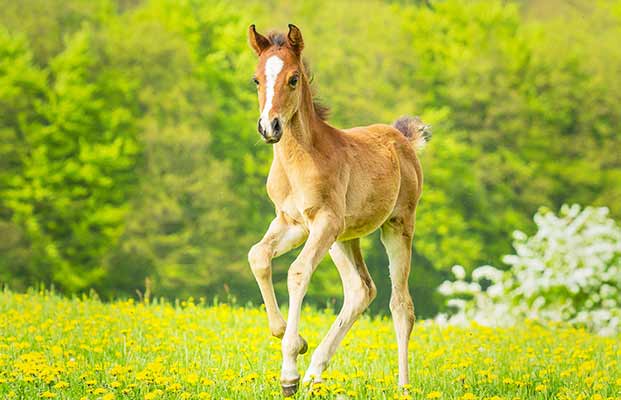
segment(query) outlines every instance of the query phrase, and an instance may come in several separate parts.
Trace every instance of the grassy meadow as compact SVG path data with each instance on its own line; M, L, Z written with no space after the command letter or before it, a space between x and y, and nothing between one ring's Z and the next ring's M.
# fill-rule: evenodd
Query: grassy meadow
M279 397L280 340L270 337L263 309L204 304L191 299L173 304L164 302L138 303L132 300L103 303L93 298L69 299L48 293L17 294L5 290L0 295L0 399L258 399ZM354 327L342 345L324 376L324 384L302 389L296 398L383 399L621 399L621 349L618 338L605 338L564 326L544 327L533 322L511 329L494 329L478 326L463 328L445 327L423 322L415 324L410 351L412 384L407 393L396 388L397 354L391 320L364 316ZM312 352L334 318L333 312L308 309L303 312L301 333L309 342L310 352L300 357L299 364L302 370L307 366Z

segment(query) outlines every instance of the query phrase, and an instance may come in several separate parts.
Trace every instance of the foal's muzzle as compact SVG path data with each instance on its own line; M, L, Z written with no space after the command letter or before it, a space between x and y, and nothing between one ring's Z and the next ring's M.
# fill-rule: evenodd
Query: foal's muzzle
M266 143L271 144L277 143L281 139L283 131L282 124L281 120L278 118L274 118L266 129L263 125L262 120L263 119L259 119L257 128L259 133L260 133Z

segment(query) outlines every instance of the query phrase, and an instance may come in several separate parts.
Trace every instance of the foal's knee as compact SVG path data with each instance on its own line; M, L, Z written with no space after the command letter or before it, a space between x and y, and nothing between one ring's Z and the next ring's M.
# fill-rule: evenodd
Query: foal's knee
M268 251L265 246L260 243L253 245L248 254L248 260L252 271L256 278L259 279L269 278L271 274L271 268Z
M304 294L308 285L312 271L311 267L305 263L296 260L291 265L288 271L288 277L287 281L289 294L291 295L300 294Z

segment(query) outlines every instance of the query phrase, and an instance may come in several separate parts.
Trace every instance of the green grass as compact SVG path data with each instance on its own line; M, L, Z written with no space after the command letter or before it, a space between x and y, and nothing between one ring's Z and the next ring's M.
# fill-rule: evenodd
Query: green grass
M0 294L0 398L5 399L216 399L258 399L279 397L280 341L270 336L263 309L225 306L207 306L191 302L146 304L123 301L105 304L93 299L67 299L46 293L17 294L6 291ZM296 398L431 398L578 399L621 398L621 351L618 338L604 338L564 326L544 327L531 322L510 329L494 329L478 326L464 328L441 327L431 323L418 323L414 328L410 350L411 386L407 395L396 387L397 363L396 341L390 320L362 317L347 336L325 374L325 386L302 388ZM304 309L300 332L309 341L310 351L299 358L300 371L306 368L312 352L335 317L331 312Z

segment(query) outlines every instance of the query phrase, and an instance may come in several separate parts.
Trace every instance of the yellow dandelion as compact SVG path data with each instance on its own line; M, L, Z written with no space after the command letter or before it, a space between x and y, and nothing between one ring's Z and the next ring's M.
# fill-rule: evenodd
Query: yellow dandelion
M547 388L547 386L543 384L539 384L535 387L535 391L538 392L542 392L546 390Z
M165 389L170 392L174 392L178 391L182 389L182 385L178 383L174 383L170 385Z
M163 391L159 389L157 389L153 391L146 394L145 393L144 400L153 400L159 397L163 394Z
M429 393L426 396L427 399L438 399L442 397L442 392L437 391L433 391Z
M63 381L60 381L54 385L53 388L56 389L60 389L58 390L64 389L69 387L69 385L68 383Z
M103 388L97 388L93 390L93 394L96 395L102 395L107 393L108 392L107 389Z

